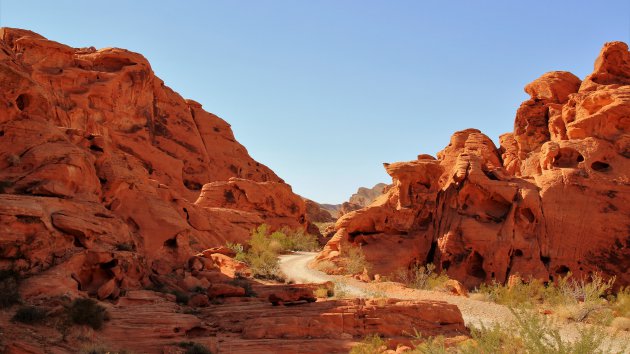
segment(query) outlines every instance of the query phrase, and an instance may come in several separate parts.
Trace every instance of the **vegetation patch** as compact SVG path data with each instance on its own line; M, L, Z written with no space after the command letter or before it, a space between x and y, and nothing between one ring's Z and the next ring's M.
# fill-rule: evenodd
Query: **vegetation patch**
M107 310L92 299L86 299L80 298L73 301L69 308L67 309L69 317L74 324L83 325L87 325L96 330L101 329L108 318Z
M47 317L45 310L37 307L31 306L22 306L18 310L12 318L12 321L17 322L28 324L37 324L42 322Z
M413 265L410 269L399 270L394 276L395 280L404 284L409 287L417 289L430 290L442 288L449 278L444 272L439 274L435 272L435 265L430 263L424 266L417 264Z
M252 232L252 235L246 246L236 243L228 243L225 245L236 253L235 259L246 263L250 266L253 276L259 278L277 280L282 280L283 277L279 270L278 263L278 255L291 251L312 251L317 250L319 246L316 236L307 234L302 231L294 231L287 229L271 232L269 228L266 224L262 224Z
M601 274L595 273L586 279L575 279L569 272L566 276L559 278L556 283L545 284L539 280L533 279L527 282L518 280L507 286L495 282L489 285L483 284L476 290L476 294L481 294L480 298L508 306L532 308L541 307L552 310L555 316L563 320L587 323L609 326L616 317L624 318L630 316L630 290L626 288L622 289L615 295L611 294L615 278L605 279Z
M361 247L351 247L341 261L345 270L346 274L352 274L363 273L365 270L370 271L371 265L367 261L364 253Z

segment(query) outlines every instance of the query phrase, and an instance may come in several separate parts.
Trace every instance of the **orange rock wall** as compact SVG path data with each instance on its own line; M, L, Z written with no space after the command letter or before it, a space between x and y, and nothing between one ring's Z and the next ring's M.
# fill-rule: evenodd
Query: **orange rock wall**
M361 245L375 273L390 274L413 263L431 263L471 288L494 279L503 283L512 274L550 280L570 272L581 277L597 271L617 278L616 286L630 284L630 96L630 55L627 44L619 42L606 43L595 63L594 72L582 81L569 72L550 72L527 85L525 91L532 97L520 106L516 114L514 132L502 135L499 149L487 136L474 129L455 132L448 146L435 158L421 154L417 160L384 165L394 182L394 187L368 207L343 216L336 224L337 232L318 258L334 260L352 246Z
M201 108L201 104L184 99L155 76L148 61L142 55L122 49L71 48L26 30L0 28L0 214L0 269L15 269L26 275L38 274L55 267L47 274L63 284L71 275L79 284L79 288L95 294L102 285L101 294L116 292L118 288L136 287L145 282L149 268L164 273L180 267L196 252L228 241L245 242L253 228L262 223L277 227L306 228L305 204L273 171L252 159L245 148L236 141L228 123ZM127 276L119 274L122 263ZM98 268L106 271L89 271Z

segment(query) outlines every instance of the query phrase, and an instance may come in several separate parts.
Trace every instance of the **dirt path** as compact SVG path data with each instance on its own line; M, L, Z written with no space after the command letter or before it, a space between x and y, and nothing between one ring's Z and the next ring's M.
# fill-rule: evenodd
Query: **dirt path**
M280 268L287 278L297 283L317 283L332 281L342 285L348 294L355 297L384 297L411 300L435 300L444 301L456 305L462 313L466 326L472 326L479 327L482 322L484 326L500 325L511 321L514 317L506 306L459 296L455 296L442 292L413 289L407 288L398 283L389 282L371 283L365 283L349 277L331 275L309 268L309 264L318 253L312 252L297 252L292 254L280 256ZM561 333L564 340L572 340L578 337L580 330L584 330L591 325L579 323L562 324ZM610 334L610 341L604 345L610 345L613 350L619 351L626 343L630 343L630 332L620 332L613 338L613 331L607 329Z

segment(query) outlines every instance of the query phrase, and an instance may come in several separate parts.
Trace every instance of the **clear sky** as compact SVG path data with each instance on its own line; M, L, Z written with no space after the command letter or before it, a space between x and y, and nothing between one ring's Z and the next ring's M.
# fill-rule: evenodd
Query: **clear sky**
M548 70L568 70L582 78L592 71L593 63L604 41L630 41L630 1L353 1L349 0L163 1L64 1L0 0L0 25L30 29L51 39L77 47L120 47L143 53L150 61L155 72L174 90L203 104L205 109L229 121L237 138L255 159L269 166L301 195L325 203L337 203L347 199L358 187L391 181L381 163L412 160L420 153L434 154L448 144L452 132L471 127L480 129L497 142L499 135L512 130L515 110L526 97L522 87Z

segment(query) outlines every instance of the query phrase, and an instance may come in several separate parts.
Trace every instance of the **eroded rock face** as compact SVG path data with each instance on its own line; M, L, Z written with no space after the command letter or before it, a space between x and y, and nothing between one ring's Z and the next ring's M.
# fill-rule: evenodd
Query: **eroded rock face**
M273 171L252 159L245 148L235 140L228 123L203 109L199 103L184 99L155 76L148 61L139 54L122 49L71 48L26 30L0 28L0 99L3 103L0 112L0 270L12 269L29 278L23 287L30 294L45 295L44 287L54 283L71 284L73 289L102 299L117 298L122 290L148 286L151 277L178 272L183 276L190 256L210 247L223 245L226 241L245 242L253 228L265 222L273 228L285 227L306 230L305 204Z
M361 245L374 273L390 274L413 263L432 263L470 288L493 279L504 282L512 275L550 280L570 272L581 277L597 271L617 276L617 286L630 284L630 180L630 55L627 44L614 42L605 44L595 64L595 71L583 81L568 72L550 72L525 87L531 98L523 103L516 113L514 132L502 135L499 148L486 136L474 128L456 132L447 147L438 154L437 159L422 154L416 161L385 164L395 184L385 195L368 207L343 216L336 224L337 232L317 259L335 260L354 246Z

